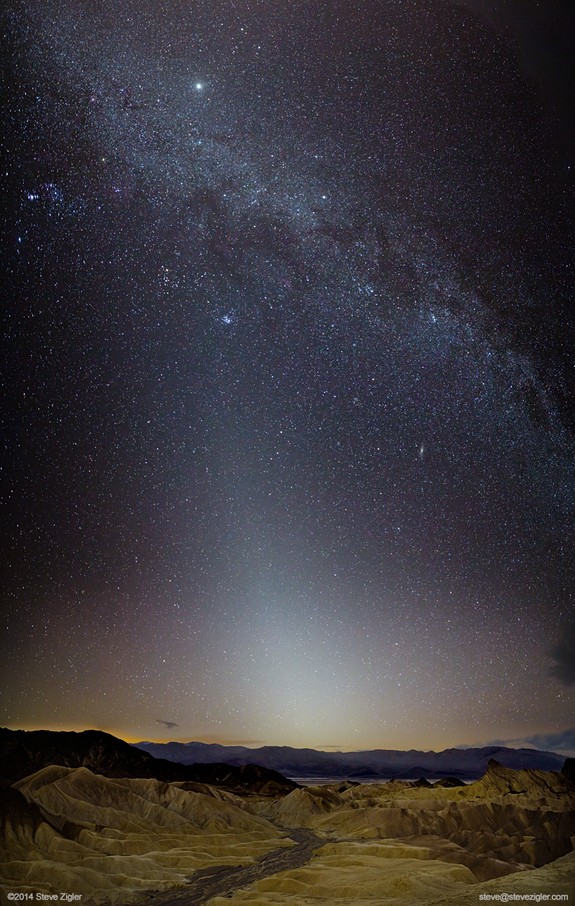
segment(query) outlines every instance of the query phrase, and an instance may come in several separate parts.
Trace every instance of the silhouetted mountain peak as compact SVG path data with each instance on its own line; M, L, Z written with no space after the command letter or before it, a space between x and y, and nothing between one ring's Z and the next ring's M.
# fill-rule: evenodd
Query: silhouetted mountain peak
M103 731L89 730L80 732L52 731L25 731L0 728L0 777L6 786L51 765L75 768L84 767L95 773L111 778L152 778L166 782L194 782L222 786L237 792L254 792L282 795L298 787L276 771L253 765L238 767L210 762L206 764L183 764L170 760L158 758Z

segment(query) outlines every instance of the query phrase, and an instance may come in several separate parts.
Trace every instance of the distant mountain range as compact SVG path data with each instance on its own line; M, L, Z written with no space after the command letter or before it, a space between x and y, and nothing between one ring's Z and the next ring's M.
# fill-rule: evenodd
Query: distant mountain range
M261 795L285 795L298 786L274 771L249 763L236 766L212 761L198 765L176 763L172 760L158 758L102 731L94 730L75 732L38 730L26 731L0 728L0 788L8 786L50 765L57 765L74 768L85 767L95 773L111 778L151 778L166 782L183 782L187 784L206 784L218 786L239 793L257 793Z
M277 771L286 776L296 778L326 776L368 780L373 778L390 779L397 778L414 779L422 777L433 778L449 776L468 779L478 779L486 773L489 760L494 759L503 766L517 770L529 768L547 771L560 771L565 761L564 757L555 753L524 748L516 749L499 746L460 749L452 748L440 752L411 750L407 751L379 749L370 751L328 753L311 749L300 749L289 747L266 746L254 749L241 746L225 746L198 742L182 743L178 742L158 743L144 741L136 744L138 748L156 757L184 764L219 762L237 766L255 764Z
M505 767L518 770L527 768L560 771L566 760L556 753L527 749L515 749L498 746L462 749L453 748L438 752L383 750L329 753L315 750L268 746L255 749L239 746L226 746L196 742L185 743L175 742L163 743L143 742L133 745L99 730L79 732L25 731L0 728L0 786L9 785L51 764L73 767L86 767L95 773L112 778L127 777L153 778L167 782L182 781L222 786L230 790L278 795L286 793L298 785L285 777L296 779L329 777L354 780L439 778L478 779L486 773L489 760L494 759Z

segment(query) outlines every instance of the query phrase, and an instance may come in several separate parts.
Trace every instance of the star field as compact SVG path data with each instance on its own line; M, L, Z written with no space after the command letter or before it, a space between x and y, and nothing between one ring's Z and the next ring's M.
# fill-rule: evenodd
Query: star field
M248 0L227 3L37 3L13 2L2 15L6 96L2 172L6 217L3 258L8 288L2 626L6 635L0 692L0 720L8 727L66 729L99 727L133 740L158 737L158 722L178 724L178 738L282 745L437 749L492 740L556 739L573 727L574 646L567 642L573 623L575 480L573 393L572 149L548 84L542 88L509 39L467 9L437 2L332 3L275 7Z

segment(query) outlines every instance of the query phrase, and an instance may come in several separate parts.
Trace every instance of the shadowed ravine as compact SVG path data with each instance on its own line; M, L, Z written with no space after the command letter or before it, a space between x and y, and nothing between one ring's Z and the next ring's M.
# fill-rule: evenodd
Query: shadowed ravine
M303 829L278 828L285 831L295 841L296 846L287 850L283 847L272 851L254 863L244 866L216 866L198 870L193 876L188 886L159 893L150 893L141 903L148 903L152 898L155 906L201 906L215 896L224 896L233 892L242 887L282 871L298 868L307 863L316 849L332 841L332 839L320 838L311 832Z

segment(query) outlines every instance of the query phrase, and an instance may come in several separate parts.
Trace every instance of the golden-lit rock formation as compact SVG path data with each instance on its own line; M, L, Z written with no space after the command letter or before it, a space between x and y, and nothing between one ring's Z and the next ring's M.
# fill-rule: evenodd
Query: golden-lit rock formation
M206 793L180 789L180 784L169 784L149 779L111 779L96 775L87 769L53 766L45 768L6 791L7 802L1 833L0 849L6 854L0 865L0 878L4 892L76 893L82 895L82 902L130 902L145 888L162 889L183 883L194 870L212 865L235 865L248 863L281 845L280 832L268 821L250 813L232 794L221 791ZM294 845L290 839L284 845Z
M326 906L366 906L419 903L437 906L478 903L479 893L569 893L575 897L575 786L557 772L512 771L492 762L484 779L460 787L424 786L409 782L352 785L336 784L298 789L280 797L242 796L203 784L167 783L149 779L112 779L93 774L86 768L47 767L6 790L1 845L6 854L0 865L0 881L4 892L81 893L83 903L128 903L146 899L146 892L156 891L155 903L170 905L170 888L179 888L178 898L198 870L218 866L252 866L252 875L236 874L225 890L215 888L209 906ZM307 863L281 870L269 855L274 850L295 852L296 831L308 839ZM189 906L200 900L190 886Z

